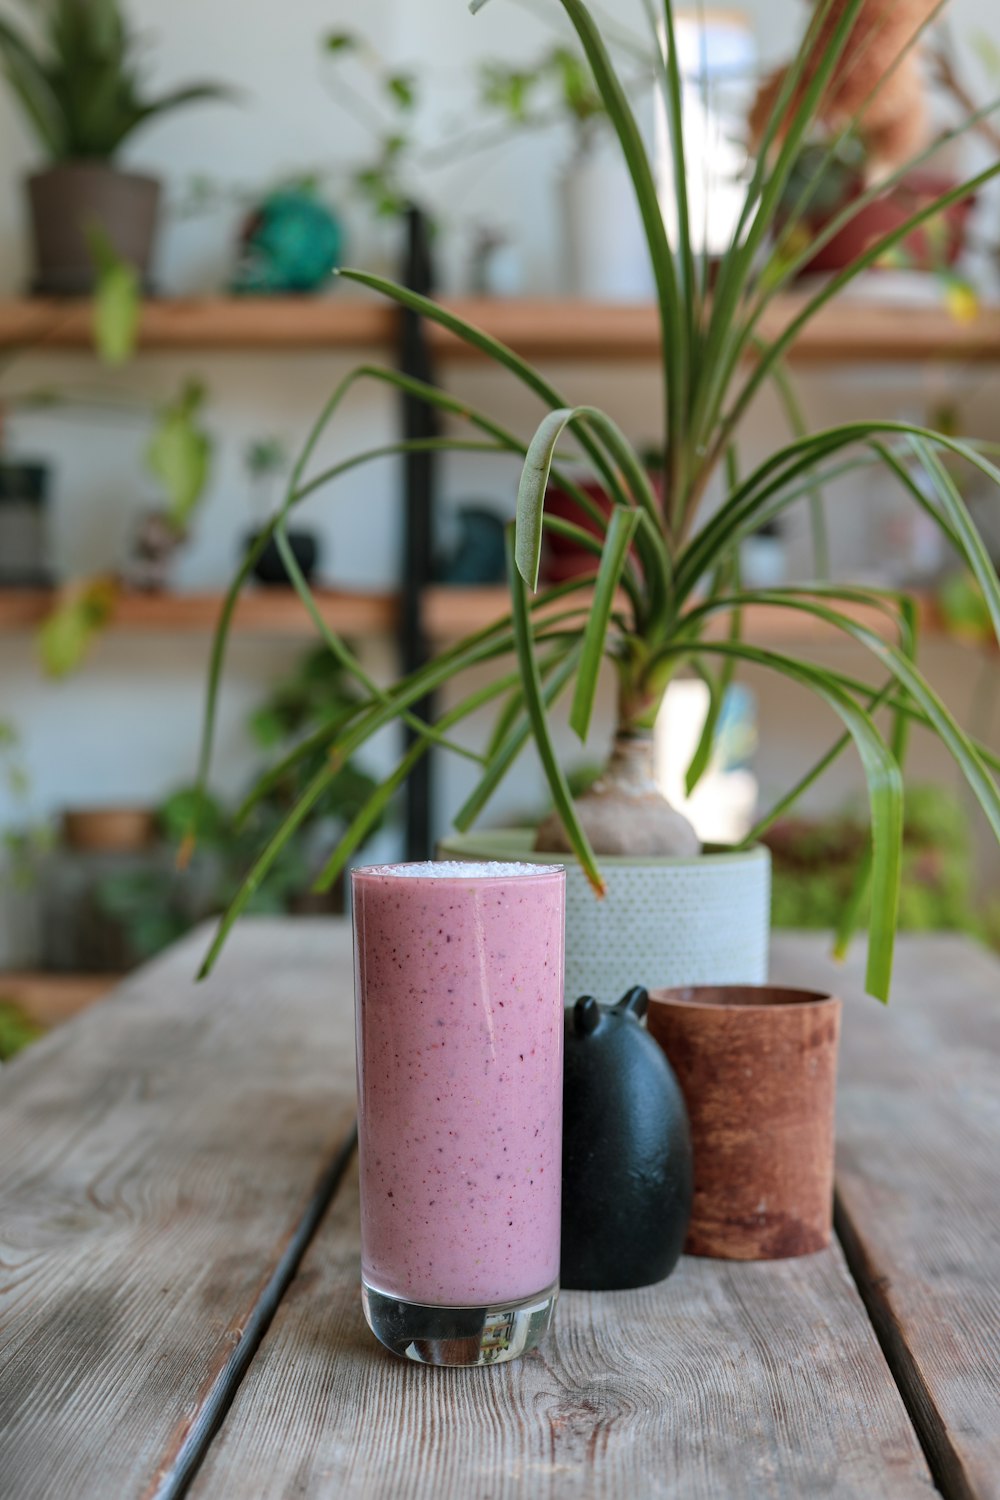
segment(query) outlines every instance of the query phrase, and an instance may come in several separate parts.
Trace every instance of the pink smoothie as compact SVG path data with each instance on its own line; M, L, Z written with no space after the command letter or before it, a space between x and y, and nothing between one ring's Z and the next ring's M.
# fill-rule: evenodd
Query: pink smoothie
M375 867L354 871L362 1248L364 1281L380 1292L409 1301L457 1306L477 1306L526 1298L556 1283L559 1271L563 1038L564 870L554 866L429 864Z

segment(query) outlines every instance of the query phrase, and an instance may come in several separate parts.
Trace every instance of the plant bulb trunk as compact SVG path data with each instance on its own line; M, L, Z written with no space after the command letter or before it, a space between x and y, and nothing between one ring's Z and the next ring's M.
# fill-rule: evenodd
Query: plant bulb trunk
M615 736L609 761L596 783L575 802L578 817L595 853L629 858L690 857L701 853L701 844L691 823L666 800L655 781L652 731L619 731ZM538 852L573 852L561 820L554 812L540 824L534 846Z

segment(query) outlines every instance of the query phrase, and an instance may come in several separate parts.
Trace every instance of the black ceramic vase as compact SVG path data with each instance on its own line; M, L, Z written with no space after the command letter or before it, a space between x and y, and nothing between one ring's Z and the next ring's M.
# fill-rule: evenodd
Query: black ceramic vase
M690 1132L683 1096L663 1052L640 1023L649 1003L646 990L634 987L614 1007L602 1007L592 996L583 997L566 1010L565 1045L561 1284L564 1289L613 1290L649 1285L668 1277L680 1257L691 1213L693 1172Z

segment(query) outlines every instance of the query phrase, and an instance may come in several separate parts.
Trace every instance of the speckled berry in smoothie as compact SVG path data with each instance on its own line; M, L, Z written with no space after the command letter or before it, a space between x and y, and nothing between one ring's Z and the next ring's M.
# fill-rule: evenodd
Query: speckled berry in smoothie
M556 866L429 864L373 867L354 872L355 937L363 1274L368 1285L400 1299L455 1306L483 1305L531 1296L557 1282L559 1258L562 1094L564 871Z

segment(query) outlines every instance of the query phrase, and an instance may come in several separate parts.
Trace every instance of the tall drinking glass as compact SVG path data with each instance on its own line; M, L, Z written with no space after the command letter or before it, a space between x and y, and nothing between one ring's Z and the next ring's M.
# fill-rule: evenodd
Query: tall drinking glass
M370 1328L391 1351L422 1363L472 1366L515 1358L538 1343L548 1328L559 1287L565 871L560 865L425 863L367 867L353 872L361 1202L363 1307Z

